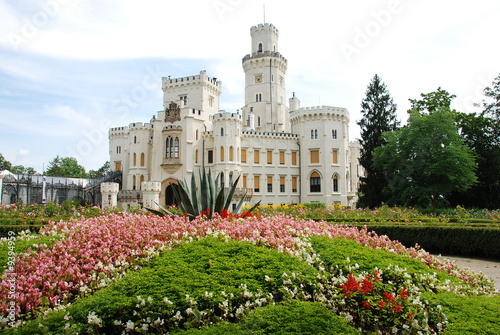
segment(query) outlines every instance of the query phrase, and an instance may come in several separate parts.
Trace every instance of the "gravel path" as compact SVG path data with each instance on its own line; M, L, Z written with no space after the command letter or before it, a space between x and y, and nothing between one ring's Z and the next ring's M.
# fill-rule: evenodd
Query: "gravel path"
M453 256L442 256L443 259L447 259L451 260L455 262L459 268L468 268L476 272L481 272L485 275L490 278L495 282L495 286L497 290L500 290L500 262L487 260L476 259L472 259L463 257Z

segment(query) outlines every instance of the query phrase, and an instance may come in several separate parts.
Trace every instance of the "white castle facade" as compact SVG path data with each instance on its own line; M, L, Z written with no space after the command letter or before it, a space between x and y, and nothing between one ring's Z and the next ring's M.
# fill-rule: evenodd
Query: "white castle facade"
M207 76L204 70L198 75L179 78L162 78L163 108L149 123L133 123L128 126L111 128L109 132L110 166L123 172L122 188L118 193L118 201L121 205L142 201L144 194L159 186L159 201L161 205L168 205L174 202L171 186L179 180L189 181L193 172L197 178L203 166L216 174L220 174L220 187L228 187L239 175L238 189L234 199L235 205L245 193L248 206L260 200L262 205L313 202L323 202L329 205L338 203L355 207L357 189L362 169L358 161L360 151L359 142L348 142L349 114L345 108L323 106L303 108L294 93L286 105L285 81L288 62L278 51L278 30L270 23L251 27L251 53L243 58L242 63L245 74L245 104L240 111L231 113L219 110L222 81Z

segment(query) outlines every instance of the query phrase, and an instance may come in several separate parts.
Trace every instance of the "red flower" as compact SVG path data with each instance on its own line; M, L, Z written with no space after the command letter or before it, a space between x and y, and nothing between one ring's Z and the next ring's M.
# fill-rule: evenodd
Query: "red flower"
M341 286L341 287L343 290L344 295L348 296L349 298L354 290L358 290L359 292L359 283L357 283L353 275L351 273L347 282L347 283Z
M383 293L384 299L389 301L390 302L391 302L396 299L395 298L392 294L387 293Z
M396 304L398 305L393 304L391 307L393 308L394 312L400 313L402 312L402 308L401 304Z
M385 305L384 301L380 301L379 304L378 302L379 308L383 308Z
M407 300L408 298L408 291L406 289L402 289L400 295L402 300Z
M210 208L208 208L204 211L200 211L200 216L205 217L209 217L210 213Z
M364 301L366 302L363 302L363 306L367 309L370 309L370 303L368 301Z
M362 282L361 290L365 295L372 291L373 289L372 281L371 283L368 279L364 279ZM369 278L369 277L370 276L366 277Z

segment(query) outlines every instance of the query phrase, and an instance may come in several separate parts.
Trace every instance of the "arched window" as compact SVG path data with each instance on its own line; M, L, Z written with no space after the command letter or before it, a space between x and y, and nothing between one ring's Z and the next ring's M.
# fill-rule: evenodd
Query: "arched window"
M195 163L198 163L198 148L195 152Z
M230 146L229 151L229 161L233 161L233 148L234 147Z
M224 160L224 148L225 147L221 146L220 151L220 161L223 162Z
M133 166L136 166L137 162L137 156L135 152L133 155Z
M318 172L315 171L311 174L310 179L310 192L321 192L321 178Z
M262 52L263 51L263 47L262 43L259 43L258 50L258 52Z
M318 139L318 131L316 128L315 133L315 139Z
M196 133L195 138L197 141L199 136L199 131L197 128L195 133L195 135Z
M138 137L134 136L134 144L138 143L137 142L137 138Z
M259 115L258 117L258 125L260 128L261 124L261 119Z
M179 156L179 141L177 137L175 138L174 153L174 158L178 158Z
M311 139L314 139L314 130L311 130Z
M337 139L337 130L333 129L332 132L332 139Z
M225 128L221 127L220 134L220 136L224 136L224 129Z
M169 136L166 140L166 152L165 156L166 158L170 158L170 150L169 152L170 144L170 140Z
M143 183L145 179L144 175L141 175L140 180L139 189L142 189L142 183Z
M133 182L132 189L135 190L136 188L136 177L134 174L133 178Z
M142 153L141 154L140 162L141 166L145 166L145 155L146 154Z
M333 192L337 193L339 189L338 180L339 179L337 174L336 173L333 177Z
M173 138L170 137L169 144L169 154L170 156L168 157L172 158L174 157L173 154L174 145L173 144Z
M229 177L229 185L231 188L233 176L233 172L230 172Z

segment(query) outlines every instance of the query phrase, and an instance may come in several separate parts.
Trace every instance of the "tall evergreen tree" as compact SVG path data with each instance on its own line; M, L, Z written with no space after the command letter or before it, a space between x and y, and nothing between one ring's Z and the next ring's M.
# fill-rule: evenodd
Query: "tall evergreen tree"
M363 117L358 123L361 128L361 138L360 142L362 147L361 152L360 163L365 170L365 177L361 177L361 184L359 190L359 194L358 207L368 207L372 208L381 205L385 200L383 196L382 190L388 185L382 169L373 167L373 153L376 148L381 146L386 143L381 133L396 130L399 125L396 113L397 106L394 102L389 92L379 76L376 73L367 88L366 95L361 104Z

